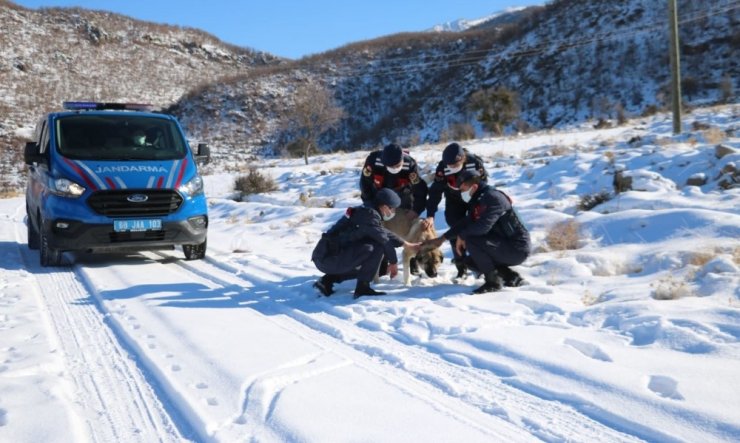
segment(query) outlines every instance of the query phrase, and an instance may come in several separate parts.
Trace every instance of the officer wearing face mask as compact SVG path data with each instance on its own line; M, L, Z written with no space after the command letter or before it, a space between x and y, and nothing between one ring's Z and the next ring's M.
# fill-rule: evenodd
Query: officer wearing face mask
M334 293L333 285L346 280L357 279L354 297L384 295L385 292L376 291L370 287L370 281L374 278L384 256L389 260L388 272L393 279L398 273L398 261L395 248L403 246L417 253L421 244L407 242L382 226L382 221L392 219L395 215L395 209L401 204L401 200L395 192L387 188L377 191L372 204L349 208L343 217L323 235L313 251L312 260L318 269L326 274L314 283L314 287L323 295L328 296Z
M455 238L455 250L462 256L466 250L469 256L464 259L470 269L484 276L485 280L484 284L472 292L477 293L496 291L504 286L515 287L523 283L521 276L509 267L522 264L531 252L531 241L529 233L512 206L511 199L503 192L485 183L477 171L464 170L459 177L461 196L468 206L468 215L459 221L440 237L425 243L437 247L447 240Z
M361 198L364 204L372 203L378 191L385 188L395 191L401 199L400 207L410 210L408 217L412 219L418 217L426 208L427 186L425 181L421 179L416 161L403 151L401 147L395 144L389 144L382 149L372 152L366 159L360 179Z
M444 214L447 225L451 227L466 217L468 206L463 200L460 192L461 174L465 171L476 171L480 176L480 180L484 185L487 181L487 174L482 159L463 148L457 143L451 143L444 150L442 154L442 160L437 167L434 180L429 189L429 196L426 207L427 215L425 226L433 226L436 212L443 195L446 201ZM461 278L467 273L467 267L462 259L462 255L455 248L455 238L451 236L450 241L453 253L453 261L458 271L457 277Z

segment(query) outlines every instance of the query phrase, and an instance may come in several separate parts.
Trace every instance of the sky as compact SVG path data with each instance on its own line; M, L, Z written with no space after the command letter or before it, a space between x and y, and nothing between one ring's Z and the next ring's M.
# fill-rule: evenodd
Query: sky
M279 190L240 198L232 186L237 175L216 164L203 168L209 215L207 259L184 261L181 249L97 255L66 252L64 267L42 268L38 251L28 249L24 197L0 199L0 442L338 442L358 441L387 442L740 442L740 188L722 189L728 168L739 163L738 104L686 112L685 128L709 124L715 131L691 130L673 136L670 114L663 113L599 131L588 125L568 130L464 141L465 147L482 157L492 182L506 192L532 235L534 250L524 263L515 267L527 284L486 294L471 294L484 280L470 274L458 280L448 244L441 247L445 258L436 277L413 276L409 285L385 276L372 286L388 295L353 299L354 280L341 282L330 297L320 296L311 285L321 275L309 258L320 236L352 206L361 204L356 180L367 151L314 156L306 166L302 159L257 159L252 166L275 180ZM632 178L632 188L588 210L575 210L583 196L611 189L614 169ZM575 223L576 250L549 248L545 239L562 222ZM441 145L421 145L410 150L424 172L432 171L440 159ZM434 220L438 235L448 229L441 209ZM704 177L705 185L687 186L686 179ZM727 147L727 153L718 158L717 142Z
M83 8L110 11L149 21L198 28L214 35L225 42L271 53L282 57L295 58L322 52L355 42L401 32L425 31L436 25L460 19L476 19L502 11L510 7L543 4L544 0L377 0L360 2L341 0L270 0L266 1L214 0L207 1L195 0L12 0L28 8L46 7L65 7L78 6Z

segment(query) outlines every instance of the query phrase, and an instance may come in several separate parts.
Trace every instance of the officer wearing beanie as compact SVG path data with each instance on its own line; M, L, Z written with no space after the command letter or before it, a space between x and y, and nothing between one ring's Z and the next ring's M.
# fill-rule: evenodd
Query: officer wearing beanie
M426 182L421 179L416 161L402 150L400 146L392 143L379 150L372 152L366 159L360 179L361 198L364 204L372 203L378 191L385 188L394 190L401 199L400 207L414 211L409 214L409 218L415 218L423 212L426 206L427 188Z
M390 263L388 270L392 279L398 272L398 261L395 248L403 246L417 252L421 244L407 242L382 226L382 221L392 219L395 214L395 210L401 203L400 197L391 189L381 189L376 193L372 204L349 208L343 217L323 235L312 253L312 260L318 269L325 274L313 284L322 295L329 296L334 292L333 284L352 279L357 279L354 298L365 295L375 296L386 294L370 288L370 281L374 278L384 255Z
M444 150L442 154L442 160L437 167L434 181L429 188L429 196L426 207L427 215L424 226L433 226L436 212L443 195L446 201L444 214L447 225L451 227L466 217L468 206L462 199L460 191L461 175L464 171L477 171L481 182L485 184L487 180L487 174L482 159L463 148L457 143L451 143ZM457 277L461 278L466 274L467 268L460 253L455 249L455 237L450 237L453 254L453 261L458 271Z
M520 286L523 282L521 276L509 267L523 263L530 253L531 242L529 233L512 207L511 200L506 194L483 182L479 172L466 170L461 173L459 186L462 198L468 206L468 215L454 225L442 236L425 243L438 246L446 240L456 238L455 250L462 256L467 249L469 256L464 258L470 269L484 276L485 280L484 284L472 293L481 293L500 290L503 286Z

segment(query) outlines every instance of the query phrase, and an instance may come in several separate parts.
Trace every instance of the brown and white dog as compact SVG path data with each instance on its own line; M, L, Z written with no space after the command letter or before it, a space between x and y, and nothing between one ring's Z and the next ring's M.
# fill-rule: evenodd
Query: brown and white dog
M409 210L402 208L397 208L395 217L388 221L383 222L384 227L398 235L410 243L417 243L436 238L437 234L433 226L431 226L427 229L423 228L422 219L418 217L409 220L408 214ZM407 287L410 283L411 274L410 263L412 258L415 258L418 266L421 269L430 277L436 277L438 268L443 260L443 254L439 248L423 248L415 255L409 250L404 247L403 254L403 265L404 283Z

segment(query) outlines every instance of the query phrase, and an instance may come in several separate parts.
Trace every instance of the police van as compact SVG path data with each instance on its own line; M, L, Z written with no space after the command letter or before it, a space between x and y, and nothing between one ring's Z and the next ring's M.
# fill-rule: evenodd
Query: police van
M40 249L41 266L57 266L61 264L63 251L109 252L170 249L180 245L187 260L204 258L206 252L208 217L202 179L198 172L198 163L207 163L210 158L208 145L199 144L196 153L192 151L180 125L173 116L151 112L151 105L123 103L63 102L64 111L49 113L38 122L33 141L26 144L23 158L28 166L26 204L29 249Z

